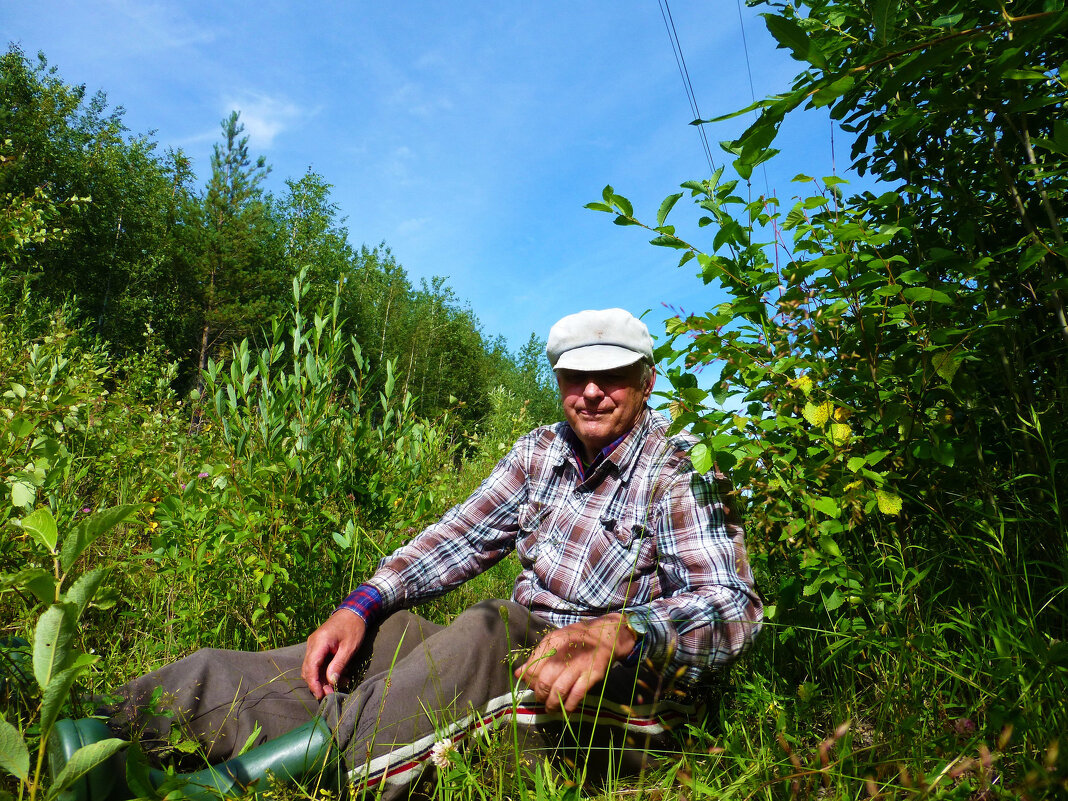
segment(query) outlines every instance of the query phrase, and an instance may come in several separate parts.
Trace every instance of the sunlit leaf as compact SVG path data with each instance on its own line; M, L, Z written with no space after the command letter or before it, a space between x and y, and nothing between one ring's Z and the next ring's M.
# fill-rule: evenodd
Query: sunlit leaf
M49 507L41 507L23 518L21 522L22 528L33 536L33 538L51 552L55 550L58 537L56 522Z
M11 484L11 504L16 507L28 507L32 506L36 498L36 490L34 486L27 482L17 480Z
M888 490L879 488L876 492L876 498L879 510L881 513L893 516L897 515L901 512L903 504L902 500L899 496Z
M60 562L64 570L68 570L89 545L98 537L110 530L115 526L127 520L144 508L145 504L128 504L105 509L79 521L64 539L60 554ZM190 486L195 482L190 481Z
M38 621L35 631L32 662L34 675L39 685L43 689L47 687L54 674L68 667L73 658L70 647L75 632L74 619L74 608L72 604L62 603L53 605L43 613Z
M826 58L819 48L809 37L795 20L772 14L763 14L768 30L781 46L790 50L793 57L798 60L808 62L817 67L822 68L827 66Z
M664 199L657 213L657 226L662 226L671 210L678 200L683 196L681 192L671 195Z
M947 304L951 303L950 297L941 291L926 287L910 287L905 289L903 295L908 300L916 302L934 302L942 304Z
M695 470L702 474L706 473L711 469L713 462L712 454L708 447L703 443L697 443L689 452L690 459L693 465Z
M821 496L812 499L812 506L818 510L831 517L837 517L840 512L840 508L836 500L827 496Z

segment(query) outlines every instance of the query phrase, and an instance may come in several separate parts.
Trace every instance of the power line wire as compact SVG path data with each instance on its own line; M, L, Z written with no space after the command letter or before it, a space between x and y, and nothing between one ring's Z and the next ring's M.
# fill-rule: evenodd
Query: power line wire
M695 120L702 119L686 64L668 3L668 0L658 0L661 12L680 74L682 78L689 103ZM696 125L709 167L711 173L716 169L704 126Z

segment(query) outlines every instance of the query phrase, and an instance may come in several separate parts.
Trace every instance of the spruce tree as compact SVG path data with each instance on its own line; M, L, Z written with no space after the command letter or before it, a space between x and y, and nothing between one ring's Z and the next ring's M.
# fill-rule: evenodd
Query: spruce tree
M248 136L243 136L244 126L239 121L239 112L234 111L222 122L223 142L215 145L211 161L212 173L203 201L203 238L198 278L199 300L201 315L198 366L204 369L210 356L243 337L254 334L287 297L285 275L274 218L268 212L261 185L269 170L262 156L253 161L248 152Z

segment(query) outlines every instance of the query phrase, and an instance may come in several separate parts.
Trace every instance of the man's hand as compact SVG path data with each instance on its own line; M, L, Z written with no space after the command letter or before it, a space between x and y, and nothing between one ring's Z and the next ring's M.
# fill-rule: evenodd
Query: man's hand
M525 682L550 712L556 711L562 706L567 713L574 713L587 691L605 677L615 658L625 659L636 645L636 636L624 623L622 615L613 613L593 620L576 623L553 631L544 637L524 664L515 670L515 677Z
M308 638L306 652L302 665L301 674L313 696L318 700L337 689L345 668L360 646L365 635L366 625L361 617L345 608L337 611Z

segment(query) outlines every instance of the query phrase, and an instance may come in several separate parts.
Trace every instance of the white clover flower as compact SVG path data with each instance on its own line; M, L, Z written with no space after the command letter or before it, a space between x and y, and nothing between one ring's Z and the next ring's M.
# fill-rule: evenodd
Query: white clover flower
M436 742L432 747L430 754L430 761L438 768L444 770L450 766L451 762L450 756L455 750L455 744L449 737Z

